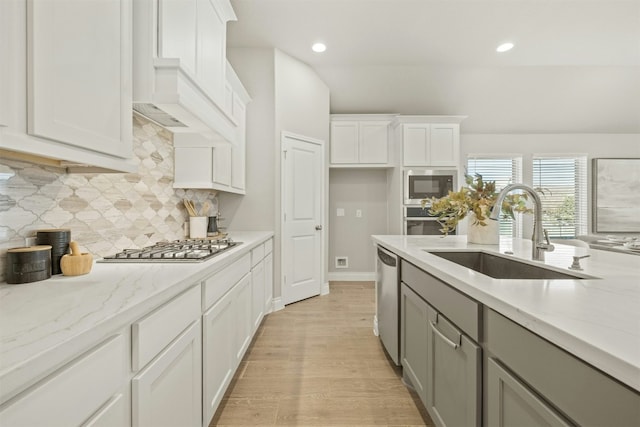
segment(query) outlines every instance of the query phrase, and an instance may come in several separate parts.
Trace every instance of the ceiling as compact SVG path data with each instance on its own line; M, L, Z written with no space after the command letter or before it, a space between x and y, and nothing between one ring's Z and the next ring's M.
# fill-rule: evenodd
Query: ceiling
M239 20L229 25L229 45L233 47L274 47L314 67L332 65L438 65L475 66L553 66L578 65L601 66L640 66L640 0L258 0L231 0ZM503 41L512 41L516 47L508 53L497 54L494 49ZM329 48L322 54L312 52L310 48L315 41L323 41Z
M312 67L329 88L331 95L331 113L378 113L467 115L461 130L466 133L640 133L640 0L230 0L239 20L228 25L228 44L230 48L251 47L276 48ZM500 54L494 51L499 44L509 40L516 45L511 51ZM312 52L311 44L323 41L328 49L322 54Z

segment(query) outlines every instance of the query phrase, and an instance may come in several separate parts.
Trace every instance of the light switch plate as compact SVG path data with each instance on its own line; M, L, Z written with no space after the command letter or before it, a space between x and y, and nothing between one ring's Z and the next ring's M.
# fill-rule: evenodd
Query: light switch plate
M345 210L342 208L337 208L336 215L339 217L344 217L345 215Z

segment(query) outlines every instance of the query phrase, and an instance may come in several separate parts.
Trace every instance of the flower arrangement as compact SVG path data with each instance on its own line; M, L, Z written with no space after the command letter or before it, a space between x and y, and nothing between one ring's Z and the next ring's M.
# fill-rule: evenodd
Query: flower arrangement
M455 229L461 220L471 213L475 215L473 225L487 226L486 221L497 199L499 193L496 189L495 181L484 181L480 174L475 174L475 176L465 175L466 187L462 187L457 192L450 191L446 197L423 199L421 202L423 209L430 204L429 213L438 217L438 221L442 227L441 231L445 236ZM533 211L525 206L528 199L528 194L510 194L505 198L502 208L502 213L514 219L514 212L529 213Z

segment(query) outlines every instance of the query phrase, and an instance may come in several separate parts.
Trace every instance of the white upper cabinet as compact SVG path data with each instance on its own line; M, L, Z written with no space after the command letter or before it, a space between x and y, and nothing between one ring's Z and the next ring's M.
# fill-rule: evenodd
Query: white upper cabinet
M4 64L0 76L2 83L0 148L8 151L2 154L60 166L71 164L93 166L114 171L132 171L136 169L132 161L131 74L131 0L93 0L89 2L78 0L53 1L47 0L9 0L0 2L0 36L3 40L0 46Z
M390 160L390 151L389 126L392 116L382 115L332 115L331 122L331 133L330 156L332 167L385 167L392 166Z
M402 143L402 165L406 167L421 166L437 166L458 167L460 162L460 121L465 117L457 116L398 116L393 124L399 127L398 138Z
M246 104L251 100L231 66L227 62L226 69L226 79L224 89L225 104L234 118L236 124L234 129L235 135L233 144L222 141L210 141L184 133L174 135L175 156L174 161L174 188L190 188L209 189L240 194L245 194L246 132Z

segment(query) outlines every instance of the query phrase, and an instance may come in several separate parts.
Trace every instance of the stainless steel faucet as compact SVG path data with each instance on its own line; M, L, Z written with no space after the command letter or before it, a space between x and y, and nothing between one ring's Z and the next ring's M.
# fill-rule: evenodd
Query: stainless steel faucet
M535 205L534 216L534 225L532 239L532 260L544 260L544 254L546 250L550 252L554 250L554 246L550 243L547 231L542 228L542 205L540 197L532 187L524 184L517 183L506 186L499 194L495 204L492 209L489 218L493 220L499 220L502 204L508 193L514 190L522 190L528 193L531 197Z

